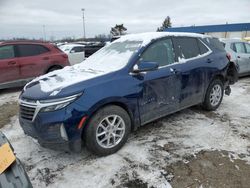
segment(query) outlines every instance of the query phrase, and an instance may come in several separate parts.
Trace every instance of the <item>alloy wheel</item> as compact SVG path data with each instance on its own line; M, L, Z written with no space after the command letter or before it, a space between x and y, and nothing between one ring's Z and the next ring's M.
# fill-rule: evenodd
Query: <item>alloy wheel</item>
M217 85L214 85L211 91L210 96L210 104L213 106L217 106L220 102L222 95L222 89L220 85L219 84L215 84Z
M120 143L124 136L125 132L125 123L123 119L120 116L116 115L110 115L106 117L99 123L99 124L96 130L96 140L99 145L104 148L112 148L116 146Z

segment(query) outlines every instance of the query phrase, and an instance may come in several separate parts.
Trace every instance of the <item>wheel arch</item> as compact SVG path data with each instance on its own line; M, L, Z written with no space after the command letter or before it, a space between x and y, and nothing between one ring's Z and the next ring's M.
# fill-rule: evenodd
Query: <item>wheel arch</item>
M135 121L134 116L135 116L131 109L130 109L129 105L126 104L125 99L121 98L116 98L115 100L113 99L105 99L101 101L94 105L93 106L90 110L90 114L89 114L84 126L84 127L81 134L83 139L83 137L85 130L88 126L88 124L91 118L101 109L107 106L114 105L114 106L118 106L125 110L128 114L130 118L131 122L131 129L132 131L136 129L136 125L139 124Z
M201 101L204 101L206 94L210 85L213 81L217 79L221 80L223 84L226 82L226 79L224 75L222 74L215 74L209 81L205 87L204 93L203 96L203 100Z

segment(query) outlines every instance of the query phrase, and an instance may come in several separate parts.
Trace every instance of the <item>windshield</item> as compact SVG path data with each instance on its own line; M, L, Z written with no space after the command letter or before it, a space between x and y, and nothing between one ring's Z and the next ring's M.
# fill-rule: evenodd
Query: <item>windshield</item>
M113 71L118 70L126 66L129 60L132 56L138 50L142 43L142 41L124 41L122 42L115 42L108 45L101 49L84 61L82 64L84 67L96 70L104 71L105 72L109 72Z

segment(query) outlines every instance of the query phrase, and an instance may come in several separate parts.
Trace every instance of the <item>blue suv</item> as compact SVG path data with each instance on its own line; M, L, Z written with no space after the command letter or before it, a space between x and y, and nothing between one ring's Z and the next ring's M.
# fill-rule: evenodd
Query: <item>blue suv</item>
M35 79L25 86L20 96L19 102L20 106L19 121L25 133L37 139L42 146L58 149L80 152L83 142L89 150L100 156L112 154L120 149L125 143L130 132L143 125L167 115L188 107L200 104L205 110L214 110L218 108L223 98L224 92L229 95L230 91L229 84L234 83L230 62L222 44L215 38L203 35L190 33L158 32L126 35L106 46L83 62L79 64L46 74Z

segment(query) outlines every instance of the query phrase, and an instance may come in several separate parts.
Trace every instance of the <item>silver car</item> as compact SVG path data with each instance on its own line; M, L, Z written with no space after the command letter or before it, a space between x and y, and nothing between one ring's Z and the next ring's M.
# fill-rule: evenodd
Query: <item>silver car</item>
M250 75L250 44L246 42L244 42L238 39L222 39L221 41L223 42L225 49L231 56L231 60L239 65L239 76L241 76Z

